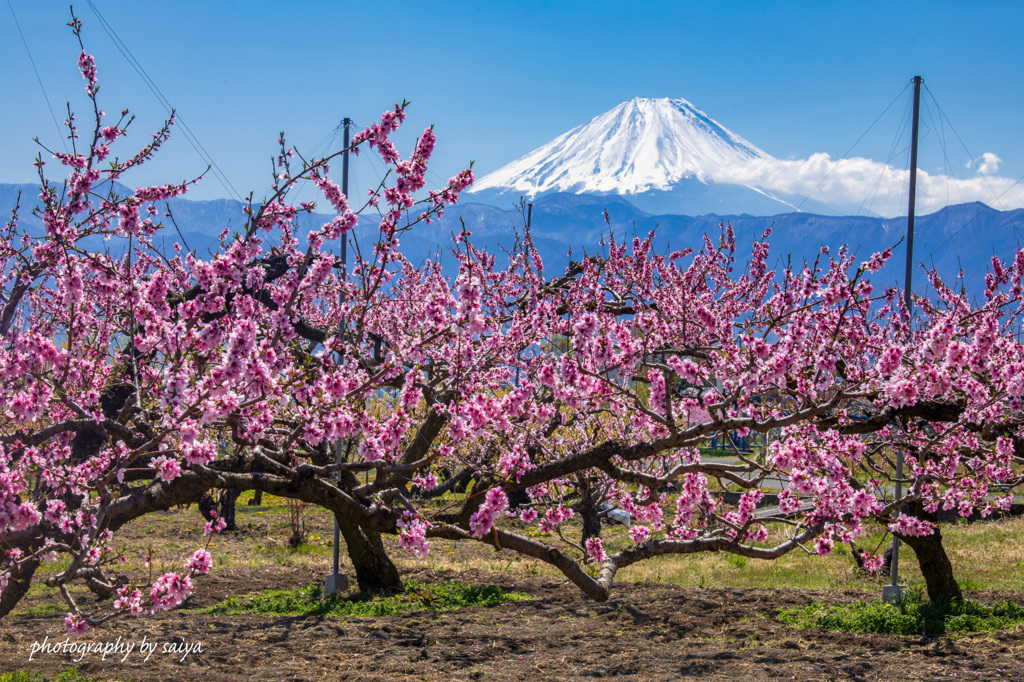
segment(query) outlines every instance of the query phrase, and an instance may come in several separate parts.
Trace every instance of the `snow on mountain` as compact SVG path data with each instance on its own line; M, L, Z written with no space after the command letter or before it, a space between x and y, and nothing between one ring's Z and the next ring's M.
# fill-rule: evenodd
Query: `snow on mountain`
M672 190L684 180L693 179L705 184L713 180L716 170L729 165L745 164L754 159L773 159L767 153L730 131L683 98L637 98L620 105L477 181L472 191L479 192L489 190L510 191L530 196L550 192L641 194L646 192Z

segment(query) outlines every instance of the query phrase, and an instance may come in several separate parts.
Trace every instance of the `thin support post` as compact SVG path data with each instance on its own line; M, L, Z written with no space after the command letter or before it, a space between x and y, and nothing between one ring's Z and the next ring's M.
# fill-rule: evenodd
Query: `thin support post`
M904 300L908 333L911 322L913 301L912 294L913 251L916 197L919 127L920 91L923 77L915 76L912 81L914 86L912 118L912 133L910 167L907 230L907 245L905 267L905 285ZM890 585L883 588L883 600L891 602L898 600L902 587L899 583L899 558L900 540L893 534L890 569ZM897 450L895 500L902 499L902 483L904 454L902 450Z
M333 570L327 581L325 588L325 593L330 594L347 588L347 577L339 575L340 546L340 527L335 517L333 533ZM350 134L351 119L346 117L342 120L344 128L342 162L342 192L347 198L348 192L349 158ZM341 278L343 282L347 282L347 235L343 234L341 238L340 256L341 264ZM344 440L340 438L336 441L336 463L341 464L344 451ZM343 322L339 320L338 338L341 338L343 331ZM339 305L345 299L342 291L339 295ZM342 475L340 469L336 475L339 483Z

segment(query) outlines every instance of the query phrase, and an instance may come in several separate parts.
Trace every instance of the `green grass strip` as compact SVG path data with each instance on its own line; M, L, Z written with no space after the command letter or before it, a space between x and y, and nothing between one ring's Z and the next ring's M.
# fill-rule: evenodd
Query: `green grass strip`
M945 604L936 604L923 600L919 594L908 592L895 604L874 601L835 605L814 603L805 607L786 610L777 614L776 619L785 624L799 628L813 627L842 632L871 633L906 635L935 635L949 633L970 633L1003 631L1017 629L1024 623L1024 607L1007 601L989 605L970 600Z
M0 673L0 682L98 682L97 678L89 677L78 672L77 669L69 668L59 673L51 678L45 677L41 674L22 671L4 673Z
M529 596L504 590L492 585L476 585L460 581L443 581L429 584L413 579L406 580L403 591L396 594L374 594L358 593L344 597L337 595L323 596L323 586L315 583L295 590L267 590L246 595L230 597L216 605L199 610L204 613L219 614L241 614L252 613L297 616L337 616L374 617L419 610L447 611L475 606L495 606L503 603L530 600Z

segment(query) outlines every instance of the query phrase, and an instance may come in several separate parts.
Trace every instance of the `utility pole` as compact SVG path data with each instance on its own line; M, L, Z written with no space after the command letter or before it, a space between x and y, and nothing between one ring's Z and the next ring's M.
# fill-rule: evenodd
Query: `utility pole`
M343 135L342 176L342 192L345 196L347 201L349 191L348 183L349 169L349 156L350 134L351 119L346 117L343 121L344 130ZM347 236L343 234L341 246L342 280L347 282ZM914 162L916 165L916 143L915 141ZM914 138L916 141L916 120L915 118Z
M915 217L919 128L920 89L923 82L922 77L916 75L912 80L914 87L912 117L912 136L910 166L908 216L907 227L907 244L905 268L905 287L904 298L907 328L910 329L912 309L912 296L913 246ZM890 603L898 600L903 586L899 585L899 554L900 540L893 534L890 570L890 585L883 587L883 600ZM904 453L898 449L896 465L895 500L901 500Z
M346 575L339 574L339 559L340 527L335 517L333 537L333 572L326 580L324 593L328 595L348 588L348 579ZM348 190L350 131L351 119L346 117L342 122L344 127L342 161L342 184L341 189L347 200ZM347 235L342 233L340 252L342 282L347 282ZM344 451L344 440L340 437L336 443L336 464L341 464ZM338 337L339 341L343 332L343 321L339 321ZM339 305L345 299L343 290L339 295ZM340 483L342 475L340 470L335 473Z
M911 287L913 264L913 247L915 216L919 130L920 87L923 82L922 76L915 76L912 81L914 85L912 120L912 136L909 185L909 197L907 231L907 241L904 300L909 322L909 317L912 311L912 298Z

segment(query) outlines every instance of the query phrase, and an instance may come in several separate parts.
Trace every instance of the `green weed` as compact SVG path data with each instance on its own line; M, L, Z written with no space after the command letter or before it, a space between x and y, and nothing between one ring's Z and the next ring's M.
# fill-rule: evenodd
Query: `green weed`
M746 566L748 562L747 557L730 553L726 555L728 563L733 566L737 568L742 568Z
M776 617L781 623L800 628L816 627L833 631L906 635L932 635L957 632L991 632L1015 629L1024 624L1024 607L1008 602L988 605L969 600L944 604L927 602L917 591L907 591L895 605L877 601L835 605L813 603L805 607L782 611Z
M299 616L338 616L375 617L416 610L446 611L475 606L496 606L502 603L529 600L530 596L506 591L496 586L476 585L460 581L445 581L427 584L410 578L405 583L403 591L396 594L376 594L358 593L345 597L336 595L324 596L322 585L314 584L294 590L269 590L242 596L233 596L214 606L203 609L203 613L222 614L260 613Z
M32 673L24 671L19 671L7 673L0 673L0 682L97 682L97 678L89 677L78 672L77 669L69 668L59 673L53 677L49 678L37 673Z

